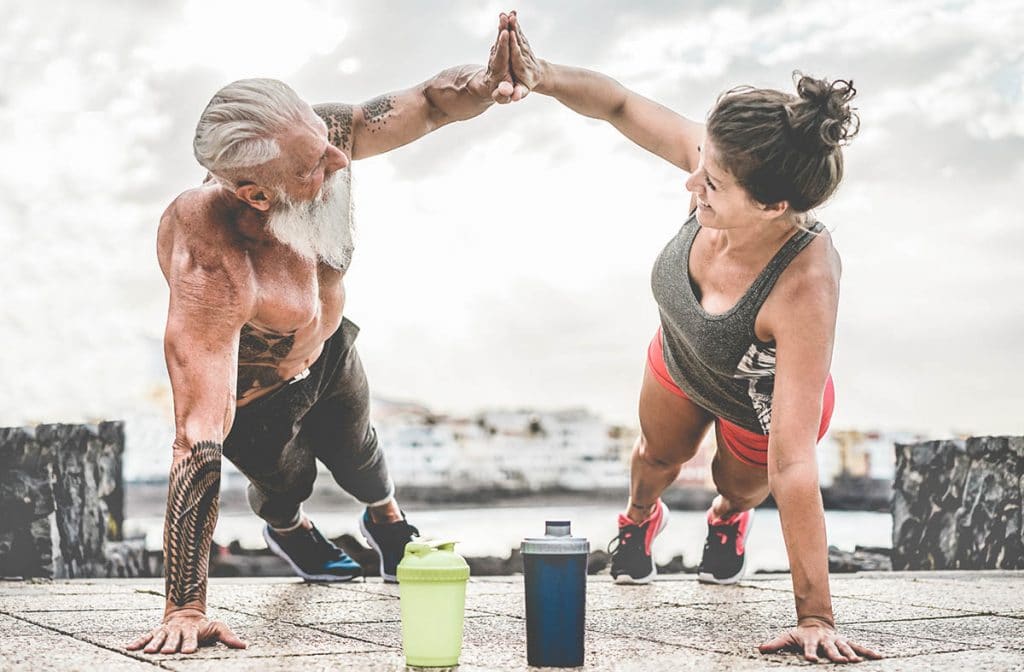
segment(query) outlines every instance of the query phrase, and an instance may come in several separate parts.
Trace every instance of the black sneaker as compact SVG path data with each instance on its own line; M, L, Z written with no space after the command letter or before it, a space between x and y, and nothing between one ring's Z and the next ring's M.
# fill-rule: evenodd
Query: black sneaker
M308 530L300 530L287 534L280 534L267 525L263 531L264 538L270 550L288 562L297 575L310 582L336 582L347 581L363 575L362 568L343 551L328 540L313 526Z
M698 580L703 583L726 584L734 584L741 580L745 571L745 542L750 530L753 514L753 509L735 514L726 519L715 518L711 509L707 512L708 528L708 536L704 547L702 560L698 569Z
M359 521L360 530L368 543L378 554L380 561L380 574L386 582L397 583L396 569L403 556L406 544L419 534L419 530L407 522L403 511L403 520L391 523L374 523L367 508Z
M611 555L611 574L615 582L621 584L646 584L651 582L657 573L651 550L654 538L667 526L669 511L667 507L659 498L654 512L642 523L638 525L624 514L620 514L618 520L619 528L618 535L609 545L616 543L616 547L608 549Z

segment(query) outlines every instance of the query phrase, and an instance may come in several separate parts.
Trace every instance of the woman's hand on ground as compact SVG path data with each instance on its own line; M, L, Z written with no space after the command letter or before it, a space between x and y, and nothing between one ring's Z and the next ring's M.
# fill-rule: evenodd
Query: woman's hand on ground
M772 653L784 650L791 650L803 653L805 659L812 662L860 662L866 659L882 659L881 655L874 651L840 636L833 626L816 620L804 622L774 639L759 646L760 653ZM819 655L819 651L824 652L824 657Z
M246 648L247 644L236 636L224 622L209 620L201 611L194 609L185 609L167 614L162 624L126 645L127 650L143 649L145 653L155 653L170 654L179 652L185 654L194 653L199 646L213 644L219 641L232 648Z

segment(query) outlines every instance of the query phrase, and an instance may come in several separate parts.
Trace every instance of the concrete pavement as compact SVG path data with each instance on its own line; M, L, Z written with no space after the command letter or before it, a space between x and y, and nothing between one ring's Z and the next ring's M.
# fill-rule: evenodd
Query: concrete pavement
M369 672L403 670L397 587L374 580L349 584L311 585L288 579L211 579L209 591L210 616L227 622L250 646L238 652L217 644L190 656L154 656L123 650L123 644L156 625L163 609L162 580L143 580L85 580L44 583L0 581L0 670L174 670L185 672L252 670L356 670ZM793 598L788 574L754 577L732 587L705 586L686 575L660 578L651 586L616 586L605 576L591 577L588 587L587 670L763 670L807 663L795 654L760 655L755 645L779 633L794 622ZM857 670L1024 670L1024 572L887 573L833 575L834 610L842 633L889 656L886 660L859 664ZM472 578L468 588L461 672L538 669L526 667L522 577Z

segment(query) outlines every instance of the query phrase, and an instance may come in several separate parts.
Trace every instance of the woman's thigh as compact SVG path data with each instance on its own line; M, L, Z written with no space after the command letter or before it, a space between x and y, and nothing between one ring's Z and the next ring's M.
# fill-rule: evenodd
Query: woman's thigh
M721 494L731 498L758 499L758 503L767 497L769 488L766 468L752 465L739 458L727 444L728 438L723 436L720 424L716 422L716 437L717 449L712 465L712 474L716 487Z
M681 464L692 458L696 453L702 440L714 421L714 416L688 398L666 388L658 379L649 366L645 368L639 403L642 449L647 459L668 465Z

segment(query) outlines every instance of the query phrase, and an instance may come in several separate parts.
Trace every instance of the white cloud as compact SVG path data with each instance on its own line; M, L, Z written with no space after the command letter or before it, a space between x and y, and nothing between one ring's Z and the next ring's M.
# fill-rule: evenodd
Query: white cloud
M226 0L186 0L179 21L170 23L164 31L158 31L151 44L138 48L137 55L158 71L204 67L218 71L229 77L256 76L287 78L292 75L313 56L329 54L340 46L346 35L348 22L335 3L311 0L295 0L285 3L268 0L249 0L243 4Z

